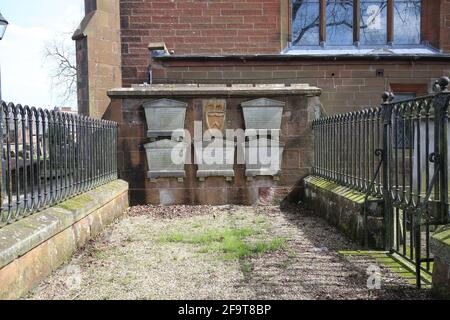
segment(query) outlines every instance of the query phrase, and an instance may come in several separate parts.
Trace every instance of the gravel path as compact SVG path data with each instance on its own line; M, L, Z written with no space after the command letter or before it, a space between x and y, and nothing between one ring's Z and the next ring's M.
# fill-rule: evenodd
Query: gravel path
M62 267L30 294L29 299L429 299L429 290L418 290L404 278L391 272L386 266L378 264L373 256L361 254L342 254L341 251L351 252L361 249L324 222L304 209L296 208L283 211L276 207L204 206L194 207L179 206L175 207L135 207L130 209L128 217L115 223L77 254L68 265ZM223 258L220 252L206 250L204 245L179 241L163 241L169 238L179 239L186 235L231 228L244 228L256 231L244 240L250 244L273 239L286 239L283 249L233 260ZM369 267L380 269L381 289L368 290L367 285Z

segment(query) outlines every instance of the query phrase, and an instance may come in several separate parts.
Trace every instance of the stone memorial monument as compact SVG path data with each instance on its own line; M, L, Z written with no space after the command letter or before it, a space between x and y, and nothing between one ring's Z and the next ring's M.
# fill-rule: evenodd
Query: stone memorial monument
M281 123L283 111L285 103L279 101L263 98L248 101L241 104L243 110L246 129L246 142L241 145L245 154L246 170L246 175L249 180L257 176L272 176L276 180L281 173L282 156L284 148L280 142Z
M204 141L194 142L195 156L195 160L198 166L197 177L200 181L204 181L208 177L225 177L227 181L231 181L235 175L234 169L235 145L234 141L220 140L215 140L210 142Z
M184 126L185 122L187 105L186 103L168 99L161 99L155 101L144 103L145 114L148 128L147 137L154 139L161 137L170 137L174 136L179 137L184 137Z
M178 178L180 182L186 177L185 166L188 145L182 142L185 136L184 132L187 104L183 102L167 99L161 99L143 104L148 128L147 135L152 141L144 146L146 151L148 166L148 178L154 181L159 178Z
M186 155L188 147L187 143L166 139L162 140L159 140L145 145L147 158L149 165L148 178L152 180L159 178L172 177L182 179L186 177L185 167Z
M203 135L202 140L194 142L195 158L196 164L198 165L197 176L200 181L204 181L207 177L225 177L227 181L231 181L235 175L233 167L234 167L235 145L234 141L226 141L226 101L222 99L209 99L203 101Z

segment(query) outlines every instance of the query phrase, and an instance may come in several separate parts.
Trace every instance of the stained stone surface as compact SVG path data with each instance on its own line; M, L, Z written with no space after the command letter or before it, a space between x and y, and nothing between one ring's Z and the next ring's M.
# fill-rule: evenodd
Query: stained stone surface
M234 173L235 143L231 141L216 141L214 142L198 142L194 144L195 154L195 159L198 166L197 177L210 177L214 176L229 177L234 177L235 173Z
M178 136L183 132L185 124L186 112L187 105L186 103L168 99L161 99L155 101L144 103L145 114L147 122L148 131L147 132L147 137L164 137L171 136L175 132Z
M241 104L243 110L245 121L246 129L272 129L279 130L281 127L281 122L283 110L285 103L279 101L263 98L259 99L248 101Z
M146 144L145 146L149 168L148 174L148 178L153 179L164 177L173 177L182 178L186 177L185 169L184 168L186 160L187 144L176 142L172 140L160 140L155 142Z
M262 138L247 142L240 146L244 148L246 167L245 175L248 177L263 176L277 176L281 174L281 165L283 156L284 146L279 141Z

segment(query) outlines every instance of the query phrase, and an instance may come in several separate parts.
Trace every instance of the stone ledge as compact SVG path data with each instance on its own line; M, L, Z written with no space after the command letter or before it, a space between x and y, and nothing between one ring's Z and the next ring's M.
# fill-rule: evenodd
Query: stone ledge
M435 259L433 271L433 280L432 287L433 293L437 298L450 300L450 225L446 225L448 226L441 227L435 232L431 238L430 244L432 253Z
M70 199L57 205L0 229L0 269L31 250L74 224L108 203L115 198L128 190L128 183L121 180L117 180L110 183Z
M2 248L0 254L3 262L14 259L0 269L0 299L17 299L25 295L58 268L69 260L77 250L85 246L88 241L100 233L106 226L124 215L128 206L128 183L118 180L74 198L61 204L6 227L0 231L0 236Z
M339 185L326 179L315 176L310 176L304 179L304 203L317 214L321 216L331 224L335 226L348 237L362 245L365 245L365 230L364 207L365 194ZM384 247L383 224L383 202L381 199L370 197L368 202L367 213L368 247L375 249L381 249Z
M160 84L155 84L151 85L138 85L131 88L116 88L108 91L108 96L112 98L137 97L168 97L172 96L199 97L203 96L226 97L243 97L266 96L301 95L312 96L320 96L323 91L319 88L305 84L293 84L289 86L282 84L260 84L252 85L240 84L228 86L224 84Z
M430 244L434 254L439 256L443 261L450 265L450 224L439 229L432 235Z
M304 179L305 182L316 186L322 189L325 189L336 194L345 198L358 204L364 204L365 198L365 194L358 191L340 185L331 181L315 176L310 176ZM369 197L369 202L379 201L381 200L373 197Z

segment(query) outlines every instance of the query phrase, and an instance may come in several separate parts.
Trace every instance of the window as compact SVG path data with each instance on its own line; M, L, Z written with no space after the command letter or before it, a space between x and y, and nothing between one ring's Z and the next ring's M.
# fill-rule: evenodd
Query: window
M327 20L326 25L326 43L330 45L353 45L353 0L342 1L338 0L328 1L327 0L326 13Z
M387 1L379 1L371 0L369 1L361 1L360 20L360 43L363 45L382 45L387 43Z
M319 0L311 0L299 1L295 0L293 4L293 42L297 45L319 45L319 31L320 17Z
M421 41L421 26L422 0L292 0L292 46L317 46L321 44L332 46L350 46L354 44L360 44L364 46L369 46L389 44L400 45L418 45Z

